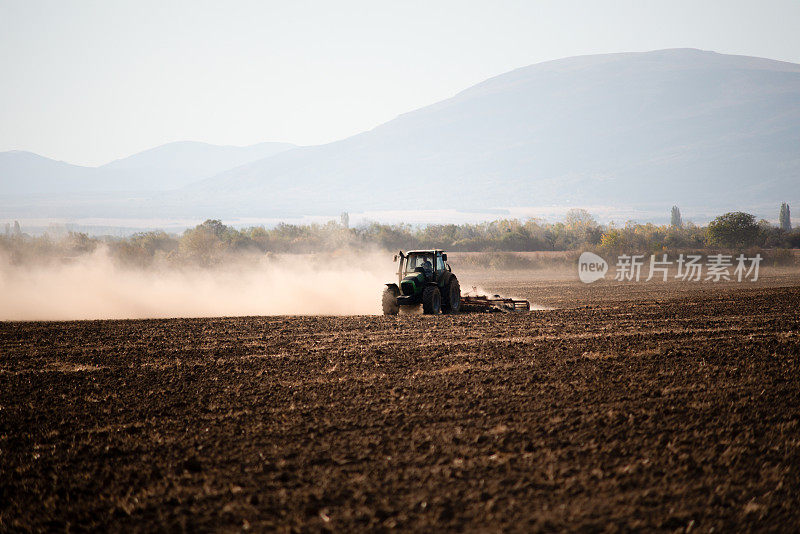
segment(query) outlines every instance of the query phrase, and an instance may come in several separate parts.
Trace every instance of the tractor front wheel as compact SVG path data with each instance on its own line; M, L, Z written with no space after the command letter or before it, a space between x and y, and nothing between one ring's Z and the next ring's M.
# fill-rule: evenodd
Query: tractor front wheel
M382 309L384 315L397 315L399 311L399 306L397 303L397 298L399 295L399 291L394 287L386 287L383 292L382 297Z
M428 286L424 288L422 298L424 314L439 314L441 310L441 295L438 287L434 286Z

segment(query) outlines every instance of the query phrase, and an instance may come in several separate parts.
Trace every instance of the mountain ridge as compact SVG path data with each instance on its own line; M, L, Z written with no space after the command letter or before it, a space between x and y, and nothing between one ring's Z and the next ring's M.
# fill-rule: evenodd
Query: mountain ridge
M691 49L662 50L571 57L522 67L493 77L458 92L452 97L403 114L370 130L328 144L293 148L216 173L173 190L99 204L95 211L116 212L118 208L142 216L267 216L334 215L342 211L495 208L562 205L654 206L691 205L715 210L800 201L800 64ZM57 203L49 203L47 209L58 212ZM80 209L96 209L84 202Z
M448 99L408 112L371 130L334 143L295 150L221 174L190 186L196 192L223 195L217 199L242 210L259 208L247 205L247 198L282 208L306 204L335 213L337 209L413 209L442 207L441 199L421 192L435 184L444 183L472 193L454 193L449 206L470 209L491 202L490 206L531 205L598 200L634 205L652 204L672 195L675 202L717 205L739 203L753 199L770 203L790 194L800 168L795 142L800 141L800 64L689 49L669 49L657 51L574 57L522 67L467 88ZM626 189L628 194L607 195L607 189ZM420 191L415 195L404 195L405 188ZM771 171L780 176L763 179ZM698 187L707 179L709 188ZM724 187L732 179L735 187ZM314 182L313 191L304 185Z
M0 195L41 195L49 193L87 193L141 191L161 191L180 188L190 183L239 166L294 148L293 144L267 142L246 146L220 145L191 141L178 141L157 146L95 167L78 165L22 150L0 152Z

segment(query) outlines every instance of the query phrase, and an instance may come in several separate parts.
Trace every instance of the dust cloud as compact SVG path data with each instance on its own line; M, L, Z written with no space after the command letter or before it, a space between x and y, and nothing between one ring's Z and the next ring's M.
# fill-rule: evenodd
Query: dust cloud
M0 266L0 320L58 320L236 316L253 315L341 315L380 313L380 297L384 283L392 281L396 267L387 253L369 253L259 256L214 267L180 267L167 265L147 268L119 267L102 249L66 264L12 266L4 261Z

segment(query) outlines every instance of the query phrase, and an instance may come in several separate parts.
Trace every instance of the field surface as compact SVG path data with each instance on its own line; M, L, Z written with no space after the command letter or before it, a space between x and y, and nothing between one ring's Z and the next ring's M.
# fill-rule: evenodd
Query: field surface
M800 516L800 278L777 274L753 284L637 284L550 282L522 273L478 279L482 287L552 308L524 314L476 314L453 316L268 317L44 323L0 323L0 530L315 530L358 531L392 529L430 531L644 530L710 532L795 530Z

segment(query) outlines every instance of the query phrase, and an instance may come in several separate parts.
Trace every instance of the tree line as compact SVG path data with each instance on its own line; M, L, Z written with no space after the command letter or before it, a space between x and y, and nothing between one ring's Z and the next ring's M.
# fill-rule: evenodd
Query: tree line
M719 216L705 227L682 221L679 208L673 207L670 225L641 224L629 222L623 225L601 224L585 210L571 209L562 221L551 223L536 219L503 219L485 223L412 225L371 223L350 227L348 218L343 215L339 221L298 225L282 223L270 228L260 226L238 229L225 225L219 220L210 219L180 234L170 234L160 231L138 233L126 238L91 237L83 233L70 232L66 237L31 236L23 232L18 224L0 236L0 252L16 263L52 258L67 259L88 253L104 246L113 259L124 264L145 266L157 261L211 265L245 253L307 253L368 247L389 250L424 248L439 248L455 252L489 252L566 251L586 249L608 252L656 253L663 251L707 249L711 248L744 249L754 248L773 249L800 248L800 230L791 228L789 209L787 205L781 211L780 226L775 226L748 213L734 212Z

